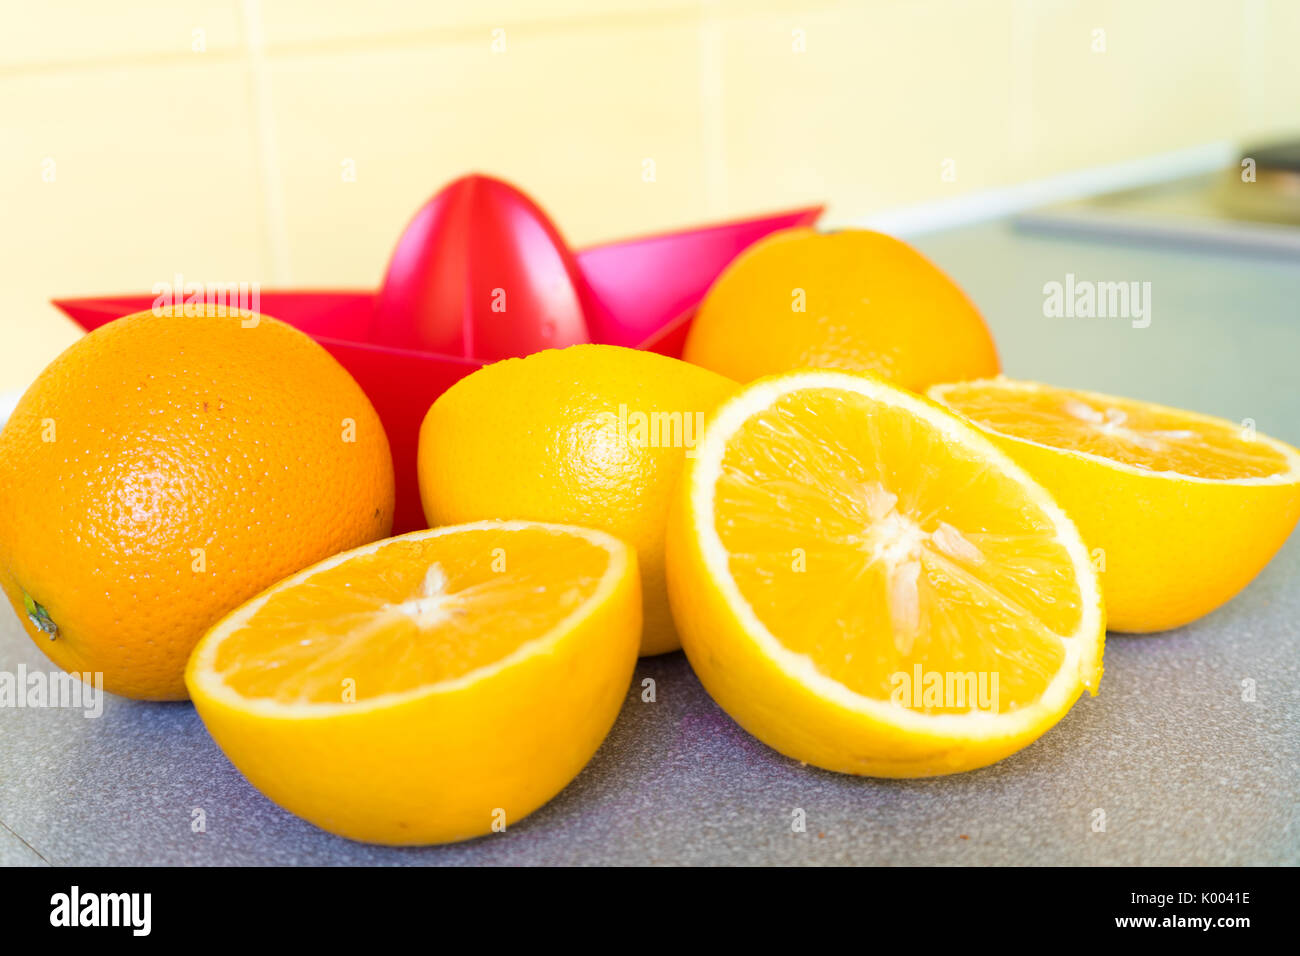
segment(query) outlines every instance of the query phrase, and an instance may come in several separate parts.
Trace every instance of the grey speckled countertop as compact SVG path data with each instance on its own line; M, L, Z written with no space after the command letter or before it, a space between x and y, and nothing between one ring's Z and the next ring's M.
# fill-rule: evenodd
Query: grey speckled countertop
M805 768L774 753L740 730L707 698L681 654L641 662L636 679L656 678L655 704L631 692L620 719L592 764L552 803L505 832L456 846L404 850L357 845L316 830L263 799L225 760L188 704L143 704L112 698L98 720L71 711L0 708L0 864L748 864L1300 864L1300 541L1295 537L1239 599L1200 622L1163 636L1109 639L1100 697L1082 700L1045 738L994 767L955 777L917 781L857 779ZM1008 375L1125 394L1257 423L1260 430L1300 445L1300 263L1032 236L998 223L930 237L919 244L968 289L993 326ZM1122 319L1044 319L1042 286L1069 273L1080 279L1152 282L1152 325L1138 330ZM0 671L49 666L6 609L0 617ZM807 814L807 833L791 832L795 807ZM191 832L193 809L204 809L207 832ZM1255 701L1242 700L1246 679L1256 682ZM1095 810L1105 811L1105 832L1094 831Z

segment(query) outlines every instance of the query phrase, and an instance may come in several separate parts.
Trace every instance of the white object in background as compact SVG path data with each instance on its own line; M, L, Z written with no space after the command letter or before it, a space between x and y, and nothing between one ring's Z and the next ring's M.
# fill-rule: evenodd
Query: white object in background
M4 424L12 413L17 403L21 397L22 393L18 391L0 393L0 425Z
M923 203L875 213L848 225L876 230L900 237L909 237L1001 218L1039 207L1159 183L1220 170L1235 163L1238 157L1236 145L1225 140L1133 160L1075 171L1007 187L985 190L949 199Z

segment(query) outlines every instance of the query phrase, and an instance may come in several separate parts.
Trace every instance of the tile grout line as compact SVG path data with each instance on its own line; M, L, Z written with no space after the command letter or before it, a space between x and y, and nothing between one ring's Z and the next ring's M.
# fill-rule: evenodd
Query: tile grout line
M375 53L393 49L413 50L432 45L452 45L482 42L482 37L494 27L503 26L517 34L540 36L571 33L575 31L652 28L698 17L698 5L706 0L653 10L544 16L501 21L498 17L456 25L438 25L409 28L371 34L319 37L302 40L279 39L269 47L274 54L289 56L331 56L355 53Z
M260 0L242 0L240 8L246 43L254 126L262 191L265 240L270 257L270 278L275 284L284 285L291 281L291 265L274 120L271 108L270 83L267 72Z
M724 126L725 112L725 78L723 64L723 39L717 0L704 0L699 30L700 98L704 171L705 208L710 216L721 215L728 205L726 182L726 143Z
M1011 128L1011 151L1015 158L1017 174L1023 176L1026 171L1020 167L1021 157L1028 156L1032 153L1034 131L1033 114L1033 97L1034 57L1033 40L1035 11L1031 0L1016 0L1011 13L1011 25L1012 89L1009 107Z
M1237 79L1238 110L1246 119L1247 128L1256 128L1259 112L1255 107L1258 98L1251 93L1260 86L1258 81L1262 73L1258 65L1261 59L1257 54L1257 49L1268 29L1269 12L1265 0L1246 0L1242 7L1241 67Z
M502 24L493 19L456 26L443 25L394 30L389 33L318 37L304 40L280 40L270 45L262 44L262 50L285 56L306 57L379 52L390 50L413 50L432 45L478 43L485 31ZM624 27L634 30L678 22L693 15L691 4L684 3L664 9L607 13L555 15L509 21L504 24L515 31L541 35L565 33L575 29L611 30ZM61 59L0 64L0 77L125 68L149 68L181 62L194 63L192 52L174 53L158 50L143 49L119 54L73 56ZM204 57L231 62L246 62L246 51L236 47L209 48ZM258 16L257 27L261 30L260 0L251 3ZM250 12L242 8L236 16L247 25ZM150 61L146 64L140 63L143 56ZM246 6L246 0L241 0L241 8ZM697 0L708 4L712 0Z
M200 62L192 51L176 52L154 51L118 53L34 62L23 62L0 65L0 79L58 74L62 75L113 70L171 68L178 66L197 66ZM237 48L218 47L205 50L201 63L236 63L245 60L243 51Z

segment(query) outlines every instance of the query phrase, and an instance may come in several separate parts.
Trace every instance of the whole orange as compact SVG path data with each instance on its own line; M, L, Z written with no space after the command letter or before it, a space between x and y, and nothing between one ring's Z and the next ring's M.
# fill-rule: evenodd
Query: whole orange
M671 493L685 460L691 455L708 413L737 386L730 380L669 356L606 344L582 344L492 363L461 379L434 402L421 425L418 453L418 478L425 515L433 527L494 519L521 519L582 526L608 532L636 548L643 599L642 656L661 654L681 648L669 607L664 562L664 536Z
M805 228L779 232L757 243L732 262L708 292L689 331L683 358L743 383L762 376L805 367L874 371L905 388L919 390L936 383L997 375L1000 367L992 336L978 310L959 287L920 252L900 240L872 231L854 229L822 234Z
M144 312L121 318L85 336L59 356L26 391L0 435L0 584L32 638L57 666L79 675L100 672L106 690L138 699L185 699L184 666L197 639L224 614L287 575L338 552L387 536L391 525L395 489L389 445L375 410L354 380L328 353L304 334L270 317L228 315L199 306L195 315Z

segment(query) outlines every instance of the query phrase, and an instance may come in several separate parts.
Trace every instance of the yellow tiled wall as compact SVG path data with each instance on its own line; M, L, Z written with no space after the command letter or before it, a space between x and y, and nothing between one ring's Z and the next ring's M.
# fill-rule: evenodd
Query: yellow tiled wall
M406 219L442 182L475 168L510 178L539 198L574 244L825 199L834 220L1214 140L1273 135L1300 121L1300 4L1285 0L823 0L116 0L48 0L6 8L0 34L0 393L22 387L78 333L46 303L51 296L146 290L178 272L198 281L261 281L264 285L373 286ZM951 159L955 180L941 178L943 161Z

